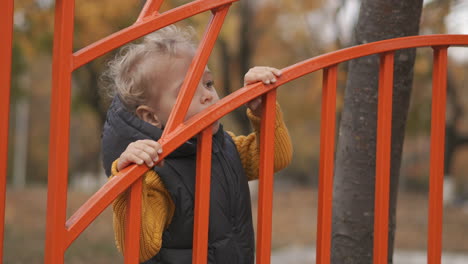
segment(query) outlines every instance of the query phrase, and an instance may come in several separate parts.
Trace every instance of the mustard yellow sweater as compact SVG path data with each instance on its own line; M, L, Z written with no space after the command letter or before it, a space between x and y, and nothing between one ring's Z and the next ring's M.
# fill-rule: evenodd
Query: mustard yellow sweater
M142 197L142 213L140 243L140 262L144 262L158 253L162 244L162 235L164 231L170 224L175 210L175 206L169 194L157 173L153 170L150 170L144 175ZM231 132L227 132L233 139L240 155L241 161L246 174L249 180L254 180L258 178L259 149L257 139L260 126L260 118L252 114L251 110L247 110L247 114L255 131L247 136L236 136ZM278 171L288 166L292 158L292 147L288 131L283 121L282 112L277 104L275 129L274 162L274 172ZM123 252L125 235L125 218L128 194L125 192L113 202L113 222L116 244L119 251ZM112 177L118 173L116 160L112 166Z

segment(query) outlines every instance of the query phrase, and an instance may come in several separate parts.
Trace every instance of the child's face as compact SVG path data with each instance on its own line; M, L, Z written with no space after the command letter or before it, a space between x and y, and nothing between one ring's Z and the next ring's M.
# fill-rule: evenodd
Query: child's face
M153 89L158 91L151 91L158 96L153 96L154 100L149 103L155 111L156 114L162 126L165 126L168 120L171 111L175 103L181 87L193 58L193 54L186 54L178 56L163 58L157 67L159 72L159 80L157 84L153 86ZM218 101L219 97L215 88L214 85L213 75L207 67L203 74L185 117L186 120ZM218 121L214 125L214 133L218 130L219 126Z

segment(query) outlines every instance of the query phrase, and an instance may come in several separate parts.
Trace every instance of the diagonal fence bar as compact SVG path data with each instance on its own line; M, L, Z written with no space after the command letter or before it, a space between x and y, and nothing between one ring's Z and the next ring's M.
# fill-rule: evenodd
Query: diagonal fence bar
M317 263L322 264L330 263L331 235L333 188L335 138L336 114L336 97L337 75L337 64L323 70L322 100L321 121L320 144L319 183L318 203L316 255Z
M199 46L187 73L172 111L165 127L162 137L173 131L175 127L182 123L188 110L192 99L198 86L201 77L204 71L210 55L229 9L229 5L227 5L215 10L213 15L206 30L203 38Z
M11 72L12 50L13 24L13 20L14 0L6 0L0 10L0 36L2 37L2 41L0 41L0 85L1 89L0 104L0 264L4 263L3 262L4 227L5 215L5 207L7 175L8 149L9 124L10 104Z
M257 238L257 252L256 263L261 264L270 264L271 246L272 217L273 185L274 143L276 107L276 90L272 90L263 97L263 108L261 124L260 139L259 181L258 215L258 222L257 227L258 231Z
M71 244L92 222L103 211L117 198L117 196L129 188L138 180L140 175L144 174L149 168L145 165L134 166L130 166L119 172L119 177L114 177L113 180L109 181L94 194L67 220L65 225L67 232L65 242L65 248L68 248ZM167 154L162 154L160 156L162 160Z
M374 240L373 263L387 263L388 249L388 227L389 205L390 176L391 146L392 110L393 79L394 63L394 52L387 52L382 54L380 58L379 79L378 104L377 134L376 155L375 191L374 222Z
M443 206L443 188L444 166L445 140L446 111L447 77L447 46L443 47L434 47L432 102L431 127L430 164L429 203L428 236L428 250L427 254L428 264L441 264L442 236Z
M199 140L197 146L197 164L194 209L195 207L194 220L193 251L192 263L200 264L207 263L208 237L209 220L210 198L211 170L211 164L212 160L211 156L212 150L212 126L208 126L198 137Z

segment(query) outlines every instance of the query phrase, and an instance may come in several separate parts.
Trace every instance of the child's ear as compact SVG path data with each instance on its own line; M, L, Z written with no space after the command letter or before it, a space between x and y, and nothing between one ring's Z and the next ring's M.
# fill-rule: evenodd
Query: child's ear
M162 128L162 124L152 108L148 106L144 105L141 105L137 107L136 111L136 115L141 119L146 122L151 124L159 128Z

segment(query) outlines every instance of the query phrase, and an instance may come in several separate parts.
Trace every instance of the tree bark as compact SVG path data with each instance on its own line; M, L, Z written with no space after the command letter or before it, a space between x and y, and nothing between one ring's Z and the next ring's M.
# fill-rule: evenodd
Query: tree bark
M349 72L345 94L345 103L339 128L338 145L336 155L336 169L334 182L332 237L332 264L372 263L373 247L374 200L375 172L376 130L379 60L378 54L350 61ZM414 35L418 34L423 0L362 0L358 22L355 29L353 44L357 45L385 39ZM412 84L415 50L402 50L395 53L395 61L393 103L390 203L389 222L389 259L388 263L392 263L395 226L395 215L398 179L401 160L401 155Z

